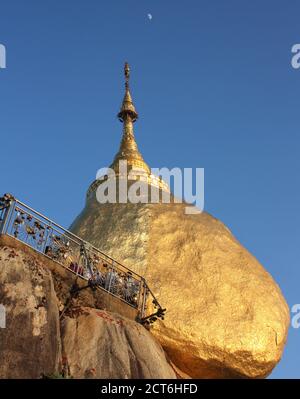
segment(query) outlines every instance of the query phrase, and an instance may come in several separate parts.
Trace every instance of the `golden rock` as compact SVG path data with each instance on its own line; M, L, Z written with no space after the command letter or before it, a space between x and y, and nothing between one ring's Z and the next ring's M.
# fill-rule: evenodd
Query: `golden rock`
M155 322L152 331L162 345L174 364L187 374L195 378L207 378L246 377L255 378L267 376L280 359L287 336L289 321L289 309L278 287L272 278L259 263L233 236L226 226L208 214L186 215L184 211L184 204L99 204L95 198L88 201L85 208L72 225L72 231L85 239L145 277L150 287L162 305L167 308L165 320Z
M144 277L162 306L167 308L165 320L155 322L152 331L160 342L175 366L191 377L198 378L221 378L236 377L261 378L267 376L280 359L286 341L289 322L289 310L279 288L272 278L259 263L234 237L225 225L207 213L185 215L186 204L172 202L168 204L99 203L96 198L96 192L102 181L97 179L89 188L85 208L70 227L72 231ZM168 192L168 186L161 180L152 175L150 169L141 156L134 138L133 125L138 116L129 91L129 69L128 64L125 68L125 96L118 116L123 123L123 135L120 148L111 167L116 173L116 179L122 178L118 165L119 160L126 160L131 169L138 168L145 170L147 184Z

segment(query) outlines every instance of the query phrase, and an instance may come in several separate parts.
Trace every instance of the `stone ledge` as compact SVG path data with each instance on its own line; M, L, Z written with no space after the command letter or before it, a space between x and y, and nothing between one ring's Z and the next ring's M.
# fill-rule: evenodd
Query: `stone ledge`
M87 281L83 279L68 269L40 253L24 243L10 236L1 234L0 237L0 247L8 247L20 250L25 254L38 262L51 271L53 275L56 293L61 302L64 303L70 289L76 280L76 282L80 288L87 285ZM94 291L87 289L80 292L77 299L82 306L90 306L116 313L135 321L138 311L110 294L99 288Z

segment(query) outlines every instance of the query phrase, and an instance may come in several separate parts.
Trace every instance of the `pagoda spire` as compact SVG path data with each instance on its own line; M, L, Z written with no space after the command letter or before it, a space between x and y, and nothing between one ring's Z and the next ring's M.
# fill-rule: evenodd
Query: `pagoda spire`
M164 191L171 192L168 184L163 181L161 177L153 175L150 168L144 160L138 149L135 139L133 126L138 118L138 114L135 108L130 91L129 85L130 71L127 61L124 68L125 82L125 93L118 116L119 120L123 123L123 132L119 150L115 156L113 161L109 168L114 170L116 176L120 178L125 173L121 167L120 169L120 161L127 161L127 176L130 171L138 171L137 175L142 176L142 180L147 182L150 186L155 186ZM92 198L100 184L108 178L106 174L102 179L96 179L90 186L87 192L87 199Z
M126 160L128 165L128 169L137 168L142 169L150 175L150 168L145 162L140 152L139 152L137 144L135 140L133 124L138 118L138 114L135 108L131 95L129 86L130 70L128 63L126 62L124 67L125 83L125 93L121 107L118 116L119 120L123 123L123 132L120 147L118 153L117 153L111 166L109 166L118 172L119 162L121 160Z

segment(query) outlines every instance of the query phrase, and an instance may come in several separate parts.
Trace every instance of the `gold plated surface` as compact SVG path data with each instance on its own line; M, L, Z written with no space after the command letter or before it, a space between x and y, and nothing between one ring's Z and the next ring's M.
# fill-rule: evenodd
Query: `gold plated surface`
M184 204L100 204L95 200L90 200L71 228L74 232L144 276L160 302L167 310L165 320L156 322L153 328L153 333L161 343L176 366L193 377L199 378L220 377L266 377L280 359L287 335L289 320L289 310L280 290L272 278L252 255L234 238L229 230L219 221L206 213L195 215L184 215Z

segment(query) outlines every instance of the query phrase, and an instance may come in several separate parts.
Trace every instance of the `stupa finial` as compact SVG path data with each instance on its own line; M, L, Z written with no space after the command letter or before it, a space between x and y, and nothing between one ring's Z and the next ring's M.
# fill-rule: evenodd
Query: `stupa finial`
M130 117L131 121L134 122L138 119L138 115L135 109L131 95L129 88L130 68L128 63L126 61L125 63L124 69L125 81L125 93L121 108L119 114L118 112L118 117L121 122L125 121L127 117Z
M125 82L125 87L128 88L129 84L130 72L130 68L128 63L126 61L124 66Z

